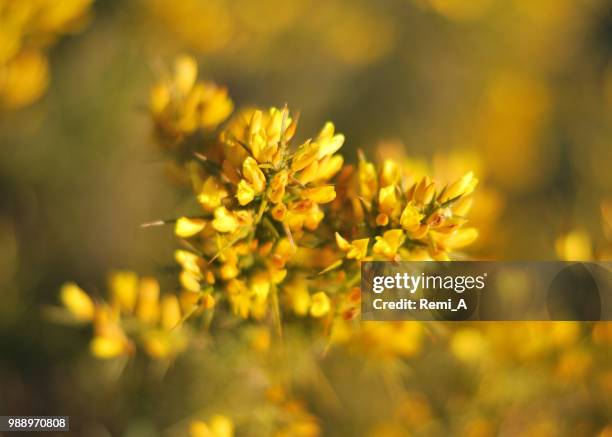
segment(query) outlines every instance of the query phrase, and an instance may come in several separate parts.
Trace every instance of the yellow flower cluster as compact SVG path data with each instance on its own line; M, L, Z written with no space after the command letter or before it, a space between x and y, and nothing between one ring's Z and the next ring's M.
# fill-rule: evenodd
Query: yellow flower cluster
M188 240L190 246L197 248L197 252L182 250L176 251L176 259L183 269L180 276L182 287L193 292L199 292L222 281L236 315L260 318L265 316L269 296L287 275L286 264L297 251L300 241L317 229L324 217L322 206L334 200L336 193L329 181L342 167L343 158L336 154L344 142L344 136L335 133L333 124L327 123L314 140L307 140L293 151L290 145L298 124L287 109L270 108L266 111L251 109L240 112L219 135L219 150L210 152L220 158L215 161L200 154L206 163L200 167L190 166L196 198L203 211L202 217L180 217L175 223L175 232L178 237ZM314 310L313 315L318 315L321 311Z
M230 115L233 109L233 104L227 93L226 89L218 86L212 82L203 82L197 81L197 65L193 57L183 56L176 59L172 72L168 73L162 82L158 83L150 92L150 108L159 133L167 143L172 144L199 129L206 131L213 130Z
M47 0L0 0L0 110L10 110L25 106L37 99L45 91L48 81L48 62L45 51L60 35L77 30L82 24L93 0L65 0L61 1Z
M170 221L154 222L148 225L172 223L182 247L175 251L175 259L180 268L181 306L174 296L163 297L160 310L154 286L141 287L139 302L151 301L150 310L110 303L114 315L124 314L155 326L156 330L149 329L143 345L150 355L163 357L174 354L185 343L173 344L181 330L171 328L164 311L173 310L173 323L202 314L210 324L213 315L224 317L223 308L228 304L233 315L243 319L271 320L280 333L283 313L320 320L328 333L340 338L344 322L353 319L359 313L359 270L357 261L370 259L393 260L447 260L452 252L471 243L477 236L476 229L463 227L472 202L471 195L477 182L471 171L454 183L441 187L425 176L413 183L404 169L392 161L384 161L379 169L361 155L357 168L345 164L339 152L345 140L330 121L325 124L315 137L295 144L298 119L288 108L244 109L229 118L233 105L225 90L211 83L198 82L196 61L184 55L175 62L173 74L154 87L151 94L151 110L161 147L173 153L175 167L192 183L194 212ZM379 334L375 329L361 334L374 338ZM408 353L399 346L399 353Z
M94 356L105 359L132 355L135 351L135 342L139 343L148 355L154 358L170 358L186 348L188 340L187 329L181 323L186 308L190 308L191 304L188 299L180 299L172 294L160 295L160 286L156 279L145 277L139 278L135 273L127 271L118 271L109 275L109 302L95 302L76 283L66 283L61 287L60 298L64 306L74 320L83 323L92 323L94 334L90 344L90 350Z
M409 184L409 175L393 160L385 160L379 169L361 155L358 169L354 172L349 171L342 182L343 202L339 204L338 211L346 216L340 221L351 225L344 227L344 233L336 232L336 243L347 259L364 260L450 260L449 254L472 243L478 236L476 229L462 227L467 221L466 216L472 206L472 193L477 183L473 173L469 172L453 183L440 187L427 176Z

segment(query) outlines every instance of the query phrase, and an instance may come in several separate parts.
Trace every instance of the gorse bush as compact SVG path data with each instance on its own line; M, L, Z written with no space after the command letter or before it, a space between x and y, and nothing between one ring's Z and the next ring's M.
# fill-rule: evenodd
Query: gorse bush
M201 395L206 407L203 413L184 412L175 435L230 437L235 429L247 435L320 436L322 424L300 399L299 387L312 381L319 392L349 391L344 402L368 390L392 398L390 411L377 410L367 421L370 435L393 436L416 430L423 435L441 435L450 430L466 435L492 435L501 426L495 417L502 417L509 402L529 403L538 389L552 394L560 386L578 386L585 381L597 381L603 388L592 393L592 400L603 399L611 381L605 360L598 364L591 357L608 347L611 337L609 324L597 324L590 330L577 323L522 323L509 330L507 324L455 325L413 322L359 323L360 299L360 260L449 260L466 255L459 252L477 238L478 231L467 223L477 181L472 171L446 185L396 158L371 163L361 151L351 165L340 152L346 140L330 121L309 139L299 141L298 115L286 107L235 109L227 89L210 81L198 80L197 63L183 55L150 91L150 109L156 143L165 156L169 178L189 193L194 213L168 212L176 218L145 223L143 227L170 226L176 237L176 286L162 292L159 281L124 270L109 274L107 299L93 299L75 283L65 283L59 294L71 321L93 326L90 352L99 359L130 360L141 350L156 363L173 364L184 358L188 365L187 379L193 383L201 379L201 352L210 360L217 359L207 342L212 340L233 358L223 357L224 364L246 355L250 372L266 374L257 384L247 378L241 387L227 386L228 397L245 399L243 408L227 408L227 403ZM309 359L321 360L342 350L342 375L352 361L363 364L363 388L347 384L337 372L333 387ZM434 380L460 369L494 375L497 383L477 386L446 384L441 397L431 380L419 380L430 371ZM513 372L519 362L549 376L517 393ZM525 426L533 433L555 433L555 414L543 412ZM214 385L218 372L209 370L205 377ZM378 393L379 376L389 394ZM288 377L286 368L296 364L295 376ZM406 360L414 360L414 369L406 369ZM231 337L232 347L220 346ZM296 369L310 362L309 371Z
M426 176L416 181L400 164L387 159L377 166L360 154L357 166L347 165L339 152L346 138L328 121L315 137L296 144L298 120L287 108L245 109L231 116L234 105L225 89L211 82L197 81L197 64L191 57L179 57L170 75L152 88L150 105L158 143L168 155L175 173L185 176L193 190L193 201L201 205L201 214L145 224L149 226L172 223L181 248L176 250L175 258L180 267L180 293L160 295L159 283L151 278L138 279L134 273L120 272L111 276L108 302L95 304L74 284L65 285L61 294L65 306L80 320L93 321L95 334L91 345L93 354L105 358L134 352L130 331L135 329L147 354L159 358L173 356L187 346L182 324L193 318L224 317L227 308L233 317L271 322L280 336L285 313L320 320L330 334L336 322L353 319L359 312L359 260L449 260L452 253L476 239L477 230L465 227L476 180L471 172L450 185L440 186Z

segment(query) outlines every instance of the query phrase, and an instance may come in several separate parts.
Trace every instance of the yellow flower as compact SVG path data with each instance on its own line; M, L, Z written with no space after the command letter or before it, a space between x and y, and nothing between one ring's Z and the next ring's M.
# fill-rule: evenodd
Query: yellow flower
M382 237L380 236L376 236L376 241L373 247L373 252L386 258L391 260L395 259L398 251L404 242L405 238L404 232L400 229L394 229L385 232Z
M42 95L47 87L49 79L49 64L46 53L62 34L71 33L80 30L86 19L92 0L74 0L61 2L34 0L13 1L0 0L0 111L17 109L32 103Z
M238 201L241 206L244 206L250 203L254 198L256 194L254 187L245 180L241 180L238 185L236 195Z
M315 142L307 141L299 147L292 159L291 166L291 171L296 172L302 170L307 167L315 161L319 152L319 144Z
M246 319L249 315L251 311L251 293L244 281L233 279L227 284L227 290L232 308L234 314Z
M236 231L240 225L239 221L234 213L222 206L215 209L215 217L212 223L215 230L222 233L232 233Z
M316 174L312 180L314 182L323 181L327 181L336 175L341 169L343 165L344 161L343 157L340 155L335 155L333 156L327 156L318 162L318 166Z
M302 201L292 202L288 205L285 221L292 231L300 231L304 227L310 230L316 229L323 218L324 214L319 207L318 204L310 200L300 200Z
M311 298L310 313L312 317L318 318L322 317L328 313L331 307L331 303L329 298L325 292L321 291L314 294Z
M350 243L345 239L338 233L336 231L335 235L337 244L340 249L345 252L348 259L355 259L359 261L366 257L369 242L369 238L354 240Z
M474 228L468 228L464 229L460 229L448 234L437 232L431 232L432 239L439 248L444 251L447 252L464 247L472 243L478 236L478 231Z
M191 56L180 56L175 60L173 72L171 77L153 87L150 94L150 105L152 114L160 131L172 137L191 133L200 128L210 130L214 129L230 115L233 110L233 104L227 93L226 89L218 86L211 82L197 82L197 63Z
M132 352L133 347L131 343L126 337L119 324L118 313L103 305L96 308L94 324L94 337L90 343L90 350L93 355L99 358L106 359L112 358L128 354Z
M79 287L74 283L70 282L63 285L60 291L60 297L63 304L77 320L84 321L89 321L93 319L95 309L94 304L89 296Z
M180 217L176 222L175 227L175 234L179 237L184 238L188 238L193 236L197 234L204 229L206 225L206 221L202 219L184 217Z
M478 180L474 177L473 172L468 172L459 180L447 187L441 194L439 199L440 203L444 203L457 198L461 196L466 196L473 192L474 189L478 182Z
M173 357L185 350L188 344L188 338L184 330L175 325L171 328L157 328L149 329L143 332L141 338L142 344L145 351L150 357L157 359L164 359Z
M464 328L456 331L452 338L450 348L454 355L461 360L467 362L472 362L480 360L486 352L486 342L481 332L475 329Z
M393 186L397 184L400 180L401 176L401 171L398 164L391 160L387 159L383 161L382 168L380 174L380 182L382 186Z
M467 197L463 197L456 202L452 206L452 211L454 215L462 217L466 216L470 209L473 203L473 199L472 195Z
M378 186L376 170L374 165L360 158L359 165L359 191L361 196L367 201L371 201L374 197L378 189Z
M229 97L225 88L219 88L213 84L209 84L203 91L202 101L208 103L201 108L200 122L203 127L209 129L214 129L221 123L227 119L234 109L233 103Z
M176 90L181 94L187 94L192 88L196 82L198 70L197 63L193 57L185 55L177 57L174 64L174 72L173 83Z
M344 135L340 134L334 135L335 126L330 122L326 122L326 123L320 132L315 141L317 143L318 147L317 159L321 159L327 156L331 156L341 148L345 139Z
M285 194L286 186L288 182L288 172L283 169L276 174L272 179L270 184L270 188L268 196L271 202L277 204L281 202Z
M403 229L409 232L413 232L419 227L424 216L417 207L410 202L409 201L403 210L400 219L400 223Z
M202 279L202 275L194 271L186 270L182 270L179 275L179 281L182 287L187 290L196 292L201 290L201 286L200 284Z
M135 313L138 318L143 322L152 324L158 321L160 311L159 302L160 287L158 282L153 278L145 277L140 280L138 300Z
M202 205L203 209L207 211L213 211L221 205L221 201L228 196L227 192L215 177L211 176L206 179L206 180L202 186L201 190L197 197L198 202Z
M162 328L169 330L174 328L178 325L182 318L180 306L178 298L174 295L164 295L161 300L161 324Z
M313 181L317 178L319 167L319 161L314 161L311 163L297 175L296 179L298 180L301 185L306 185Z
M379 190L378 205L379 211L387 215L391 218L396 218L399 214L401 209L401 205L399 200L397 196L396 187L393 185L384 187Z
M266 112L257 109L243 112L231 122L229 127L221 138L226 145L235 149L246 147L250 152L253 158L260 164L268 163L276 166L280 163L282 156L280 145L292 138L295 127L287 109L280 109L272 107ZM230 155L229 159L234 159Z
M266 272L259 272L250 277L250 289L254 298L259 301L265 301L267 298L270 291L271 283L269 276Z
M256 161L252 157L247 157L243 163L242 170L243 175L246 180L253 188L255 192L260 193L264 190L266 186L266 182L265 175L259 167Z
M0 64L3 70L2 74L0 74L0 108L15 109L28 105L40 97L47 87L49 78L47 58L38 50L28 50L20 53L4 65Z
M303 189L301 194L304 199L307 199L320 204L328 203L334 200L336 196L335 189L332 185L327 185L323 186Z
M90 351L95 357L103 359L109 359L118 357L124 355L128 352L125 341L123 339L103 336L95 336L90 343Z
M113 304L119 307L121 311L129 314L133 312L138 293L138 276L136 273L129 271L117 271L111 273L108 279L109 289Z
M279 203L273 207L271 211L272 217L276 220L281 222L285 220L287 210L286 206L282 203Z
M308 285L306 279L302 277L296 277L291 282L286 284L283 288L289 297L291 307L295 314L299 316L306 316L309 311L311 303L311 298L308 289Z
M429 181L429 178L425 177L416 185L413 197L416 202L421 205L426 205L430 203L433 199L435 192L436 188L434 183Z
M175 250L175 260L183 269L201 274L201 271L199 263L200 259L197 255L191 252L184 250Z
M223 415L215 415L209 420L208 425L206 422L199 420L192 421L190 425L190 437L234 437L234 426L232 420Z
M593 259L591 238L584 230L575 230L558 238L555 243L556 252L560 259L570 261L584 261Z

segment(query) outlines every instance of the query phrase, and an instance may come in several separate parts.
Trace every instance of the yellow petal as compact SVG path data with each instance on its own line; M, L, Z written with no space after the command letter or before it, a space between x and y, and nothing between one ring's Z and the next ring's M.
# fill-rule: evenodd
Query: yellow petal
M274 219L281 222L285 220L287 210L286 206L282 203L279 203L273 207L271 211L271 213Z
M200 420L194 420L190 423L189 430L189 437L216 437L212 432L208 425L204 421Z
M261 301L265 301L269 293L271 284L268 275L264 272L260 272L251 278L250 285L250 289L257 300Z
M63 304L76 319L83 321L89 321L93 319L95 309L93 301L91 299L79 286L72 282L63 285L60 291L60 298Z
M318 174L319 164L318 160L313 162L306 167L306 168L301 171L297 177L298 181L303 185L305 185L316 179Z
M136 316L142 321L148 323L156 323L159 317L160 308L159 307L159 299L160 289L159 284L155 278L143 277L140 282L138 302L136 308Z
M196 292L201 290L201 286L200 283L202 279L201 275L200 275L195 272L187 270L182 270L179 276L179 281L183 288L190 291Z
M232 233L236 231L239 226L239 222L236 216L231 212L222 206L215 210L215 218L213 221L213 226L216 231L223 233Z
M124 355L127 353L126 342L120 338L101 336L95 336L90 343L90 350L92 354L98 358L105 359L109 359Z
M477 184L478 180L474 177L473 172L468 172L458 181L450 185L442 194L439 200L443 203L456 198L463 195L467 195L471 193L474 189Z
M310 299L310 295L308 291L308 286L306 280L302 277L296 277L283 289L289 297L290 304L295 314L299 316L306 316L309 312L311 300Z
M354 240L351 243L351 250L347 254L347 258L352 259L360 260L366 257L367 253L367 250L369 242L369 238Z
M174 65L174 85L180 94L187 94L191 89L195 83L197 76L197 64L194 57L184 55L177 58Z
M248 182L242 178L238 185L236 194L236 198L241 206L247 205L254 199L256 192L252 185Z
M12 109L22 107L38 99L47 87L49 74L48 73L48 62L47 57L37 50L27 50L20 53L2 66L2 74L0 78L0 105Z
M399 213L401 206L399 200L397 196L396 187L394 185L390 186L384 187L379 190L378 205L380 211L392 217L396 217Z
M285 189L288 182L288 172L285 170L281 170L273 177L270 183L270 191L269 189L268 197L272 203L280 203L285 195Z
M221 201L228 195L227 191L223 187L218 181L217 179L211 176L206 179L197 198L203 208L207 211L212 211L216 208L221 205Z
M453 214L460 216L466 216L470 209L473 203L473 199L472 195L467 197L464 197L458 200L452 207Z
M435 233L434 239L445 248L448 250L456 249L464 247L472 243L478 236L478 231L474 228L467 228L458 230L453 233L446 235L447 234Z
M382 237L380 236L376 236L376 241L373 247L373 252L379 255L381 255L389 259L393 259L396 255L399 249L402 245L405 239L405 235L401 229L393 229L385 232Z
M417 207L410 202L408 202L401 215L400 219L400 223L402 228L408 231L413 231L419 227L420 223L424 216Z
M198 255L188 251L179 249L175 251L175 259L177 262L183 269L200 274L201 274L201 270L199 264L200 259Z
M266 186L266 182L265 175L259 167L256 161L252 157L248 157L243 161L242 171L243 175L247 181L251 184L256 193L260 193L264 190Z
M291 165L291 170L295 172L299 171L305 168L316 160L319 149L319 144L308 141L300 146L297 151L293 157Z
M301 194L303 198L310 200L319 204L327 203L332 201L336 198L336 194L334 186L327 185L317 187L304 189Z
M181 217L176 221L175 228L175 234L179 237L184 238L188 238L193 236L197 234L205 228L206 224L206 220L195 218Z
M134 309L138 293L138 276L136 273L129 271L115 271L110 274L108 281L110 293L114 304L118 305L121 310L127 313L131 313Z
M214 87L214 90L210 92L210 95L205 105L201 109L200 122L203 127L209 129L214 129L222 122L228 118L234 108L232 100L228 97L226 89L217 87L213 84L210 85Z
M281 283L285 278L287 275L287 270L285 269L270 269L270 278L272 282L272 283L277 284Z
M167 107L170 102L170 92L165 84L158 84L152 88L150 94L150 104L151 112L155 115L160 115Z
M340 134L334 135L334 131L335 129L333 123L327 122L319 134L315 142L318 143L319 147L317 158L321 159L326 156L330 156L332 155L341 148L345 140L344 135Z
M232 421L227 417L223 415L214 415L209 421L211 430L212 430L214 437L233 437L234 433L234 426Z
M321 291L314 294L311 298L311 302L310 313L312 317L318 318L322 317L328 313L331 307L330 299L325 292Z
M401 174L400 169L397 163L391 160L387 159L383 161L380 177L380 182L382 186L386 186L395 185L399 182Z
M341 236L337 231L335 234L336 242L338 246L341 250L346 251L350 250L351 247L348 241Z
M555 247L557 254L562 260L573 261L582 261L591 260L593 256L592 249L592 244L590 236L585 231L579 230L575 230L565 235L560 237L556 240Z
M161 326L165 329L169 330L174 328L178 325L182 318L180 306L178 298L174 295L164 295L161 301Z
M360 160L359 165L359 175L360 193L363 198L367 201L371 201L374 197L378 189L378 183L377 179L376 170L373 164L368 162L364 160Z
M336 175L341 169L343 165L344 161L343 157L340 155L334 155L332 156L328 156L319 162L317 173L313 181L326 181L330 179Z

